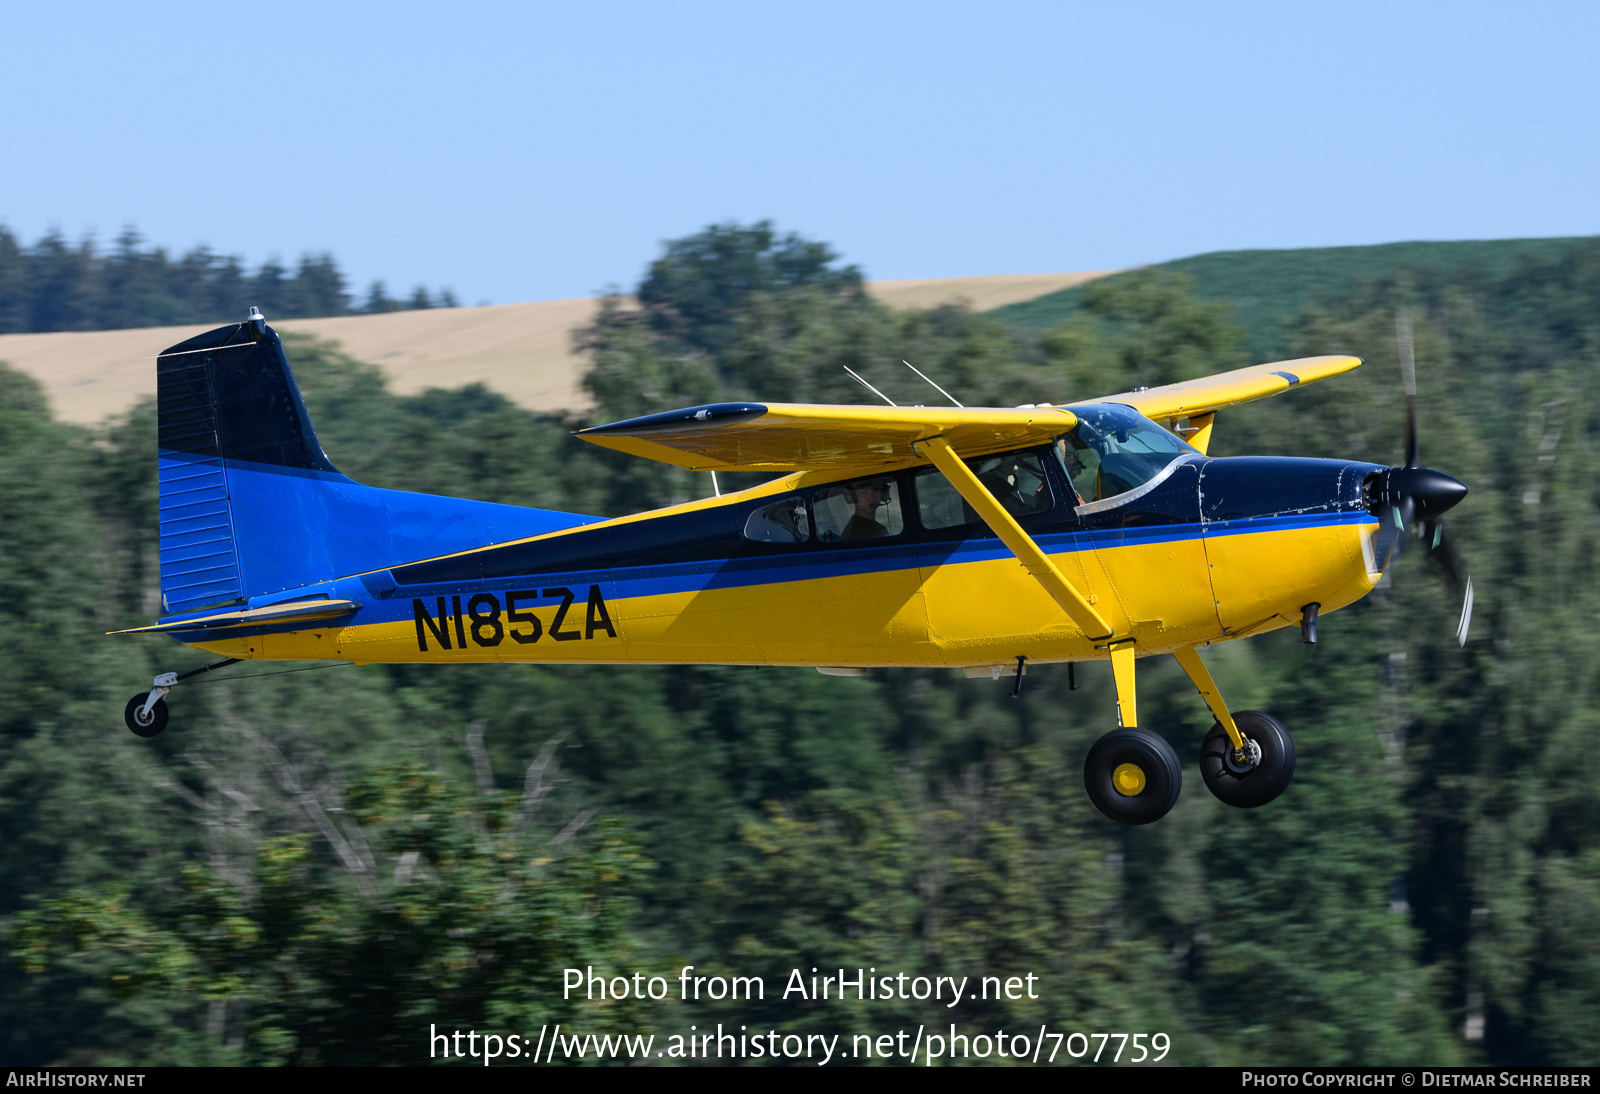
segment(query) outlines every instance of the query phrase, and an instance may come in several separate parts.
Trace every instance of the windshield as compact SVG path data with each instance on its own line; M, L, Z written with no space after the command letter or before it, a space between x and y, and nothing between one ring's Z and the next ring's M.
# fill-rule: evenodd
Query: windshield
M1145 484L1181 456L1198 454L1196 450L1130 408L1115 403L1070 407L1080 423L1070 432L1056 439L1055 451L1084 504L1118 496Z

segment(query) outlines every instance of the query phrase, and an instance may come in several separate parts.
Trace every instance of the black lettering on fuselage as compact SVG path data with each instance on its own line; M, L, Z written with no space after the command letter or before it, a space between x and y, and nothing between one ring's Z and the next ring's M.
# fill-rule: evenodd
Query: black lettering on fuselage
M413 600L419 651L427 652L426 633L431 632L441 648L447 650L451 648L448 630L448 616L445 603L445 597L437 597L437 624L421 599Z
M529 624L532 629L526 634L513 629L509 631L510 637L519 644L535 643L541 638L543 631L542 623L532 611L522 611L517 608L517 600L522 599L539 599L538 590L526 590L506 593L507 620L509 624Z
M481 647L494 647L500 644L504 635L504 628L500 618L501 608L499 601L493 594L481 593L471 597L467 606L468 616L471 621L470 631L473 641Z
M562 629L577 595L567 587L506 592L503 617L499 597L487 592L470 595L463 613L461 596L451 596L448 608L445 596L436 597L436 609L431 613L422 598L412 600L419 652L428 652L428 637L430 633L440 650L466 649L468 633L476 646L491 648L500 645L507 635L518 644L535 644L547 633L557 641L592 639L599 630L614 638L617 634L599 584L591 584L588 593L586 619L583 631ZM538 616L531 610L519 607L518 601L561 597L547 632ZM456 639L453 647L451 639L452 620ZM515 629L525 624L527 631Z
M592 639L597 629L604 628L609 637L616 638L616 633L610 619L599 585L593 583L590 587L587 608L587 617L584 638Z
M561 596L563 599L557 610L548 632L552 638L558 641L568 641L581 639L583 635L576 630L564 632L560 629L571 606L575 599L575 594L567 587L545 588L542 595L546 597Z

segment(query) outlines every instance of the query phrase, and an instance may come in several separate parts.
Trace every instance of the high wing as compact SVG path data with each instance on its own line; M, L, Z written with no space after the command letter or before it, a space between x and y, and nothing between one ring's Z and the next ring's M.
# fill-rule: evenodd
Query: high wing
M840 469L869 468L919 459L912 445L940 435L965 457L1042 443L1076 426L1077 418L1068 408L1045 406L1026 408L976 408L845 406L780 403L720 403L651 415L581 430L575 435L602 446L690 469L783 472L823 468Z
M699 406L625 420L582 430L575 435L605 447L695 470L786 472L815 469L855 470L919 459L913 445L939 436L965 458L1045 442L1077 425L1070 407L1043 405L1019 408L847 406L783 403L729 402ZM1255 365L1195 380L1090 399L1077 403L1120 403L1170 427L1187 417L1189 443L1205 452L1214 411L1336 376L1363 363L1355 356L1329 355Z
M1137 390L1085 401L1091 403L1117 403L1129 406L1151 420L1164 420L1169 428L1183 436L1189 444L1204 453L1208 448L1215 412L1220 409L1271 396L1303 384L1316 382L1356 368L1362 363L1362 358L1345 355L1328 355L1260 364L1175 384ZM1178 421L1188 419L1187 427L1179 428Z
M1362 364L1362 358L1346 355L1328 355L1260 364L1179 383L1144 389L1082 401L1089 403L1115 403L1128 405L1151 420L1170 420L1213 413L1217 410L1277 394L1303 384L1313 383L1352 370Z

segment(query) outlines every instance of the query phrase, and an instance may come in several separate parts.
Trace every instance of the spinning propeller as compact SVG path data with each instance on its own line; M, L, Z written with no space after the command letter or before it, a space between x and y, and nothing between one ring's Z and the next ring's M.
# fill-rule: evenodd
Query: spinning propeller
M1463 596L1463 608L1457 631L1458 645L1465 645L1473 607L1473 587L1439 518L1468 494L1466 486L1451 476L1421 466L1418 438L1413 324L1409 308L1396 309L1396 333L1402 370L1406 412L1405 464L1389 468L1372 475L1365 486L1370 508L1380 519L1380 530L1372 542L1380 570L1385 570L1399 556L1406 532L1421 540L1427 556Z

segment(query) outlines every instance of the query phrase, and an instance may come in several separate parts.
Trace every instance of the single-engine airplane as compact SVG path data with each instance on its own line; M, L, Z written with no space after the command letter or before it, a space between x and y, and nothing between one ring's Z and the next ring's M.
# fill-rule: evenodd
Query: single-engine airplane
M716 403L596 426L576 434L598 445L696 470L772 472L774 479L754 488L613 519L366 487L339 473L319 445L278 336L254 307L248 319L190 338L158 355L161 620L119 633L162 634L225 659L189 674L163 673L125 708L129 729L150 738L168 724L166 697L179 680L244 660L465 663L490 662L808 666L847 677L876 667L947 666L980 677L1022 676L1029 664L1111 661L1119 725L1090 748L1084 772L1089 797L1110 819L1146 824L1168 813L1180 793L1183 769L1171 745L1138 722L1135 659L1169 653L1182 665L1216 719L1199 758L1206 787L1231 806L1262 806L1287 788L1296 764L1291 736L1268 714L1229 711L1196 649L1297 624L1313 642L1319 618L1374 589L1406 531L1424 531L1440 549L1439 516L1466 495L1463 484L1417 461L1413 382L1407 379L1408 459L1399 467L1336 460L1206 456L1216 411L1335 376L1362 364L1356 356L1327 356L1257 365L1205 378L1066 404L995 408Z

